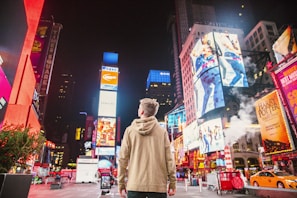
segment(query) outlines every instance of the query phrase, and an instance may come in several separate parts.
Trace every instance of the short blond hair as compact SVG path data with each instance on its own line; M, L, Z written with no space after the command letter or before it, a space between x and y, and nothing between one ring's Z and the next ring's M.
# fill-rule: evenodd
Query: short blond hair
M155 116L157 113L159 108L159 104L156 99L146 98L144 98L140 100L140 105L143 111L144 111L144 115L148 117L151 116Z

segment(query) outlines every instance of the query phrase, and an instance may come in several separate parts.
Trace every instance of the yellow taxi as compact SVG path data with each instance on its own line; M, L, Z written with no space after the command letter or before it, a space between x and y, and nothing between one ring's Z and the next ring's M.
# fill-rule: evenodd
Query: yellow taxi
M260 171L250 177L250 185L261 187L265 187L282 188L297 189L297 176L295 176L283 171L265 170L261 170L263 171Z

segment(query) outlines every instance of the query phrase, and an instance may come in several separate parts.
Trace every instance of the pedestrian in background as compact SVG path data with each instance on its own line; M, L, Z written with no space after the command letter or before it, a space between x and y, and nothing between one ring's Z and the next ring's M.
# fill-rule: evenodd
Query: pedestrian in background
M167 198L167 192L170 197L176 194L176 167L171 150L170 143L167 131L159 123L155 116L157 113L159 108L159 104L155 99L145 98L140 100L138 111L139 118L133 120L130 126L126 128L122 142L119 156L118 177L118 189L121 197L125 197L126 192L128 197L129 198ZM128 176L127 184L125 181L126 174Z

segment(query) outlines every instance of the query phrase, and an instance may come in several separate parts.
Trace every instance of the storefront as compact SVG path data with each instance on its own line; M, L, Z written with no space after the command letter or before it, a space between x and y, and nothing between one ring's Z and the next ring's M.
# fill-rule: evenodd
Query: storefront
M292 151L294 152L289 152L280 154L276 154L271 157L274 165L274 168L276 168L280 170L283 170L291 174L296 175L297 175L297 151Z

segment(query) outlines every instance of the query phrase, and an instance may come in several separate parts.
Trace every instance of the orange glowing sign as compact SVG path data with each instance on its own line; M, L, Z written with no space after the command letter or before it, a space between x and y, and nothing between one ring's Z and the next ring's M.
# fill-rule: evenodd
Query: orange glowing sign
M101 77L101 85L100 87L101 89L110 90L116 91L118 86L118 68L116 67L102 66Z
M283 152L290 151L294 149L294 145L291 138L288 123L285 114L284 109L280 102L279 95L278 97L277 91L274 91L255 102L256 113L260 126L262 139L264 147L266 154L280 153Z

